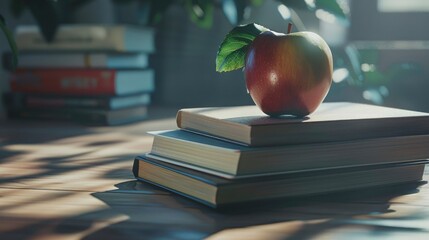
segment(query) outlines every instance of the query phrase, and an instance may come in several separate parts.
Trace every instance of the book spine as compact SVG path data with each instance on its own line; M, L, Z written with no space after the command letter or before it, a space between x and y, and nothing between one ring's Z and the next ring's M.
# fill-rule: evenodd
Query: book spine
M116 92L115 85L116 71L111 69L107 70L94 70L78 69L74 70L66 69L50 69L28 70L20 69L13 74L11 80L11 89L16 92L35 93L69 94L84 95L100 95L109 94L114 95Z
M12 108L47 109L57 109L65 107L70 108L104 109L109 110L119 109L129 107L147 105L150 103L150 94L146 93L143 93L135 95L130 95L118 97L114 96L110 96L94 97L90 96L86 97L80 96L79 97L73 96L50 95L40 94L31 94L7 92L3 94L3 101L5 105Z
M18 48L22 51L30 51L70 50L113 51L121 52L136 51L152 52L154 50L153 39L153 34L151 29L141 29L135 30L132 28L125 26L120 26L83 25L79 26L60 26L53 41L49 43L45 41L39 30L33 26L25 27L18 27L16 34L16 41ZM136 44L128 38L129 33L140 38L146 39L148 40L141 44Z
M137 68L142 69L148 67L149 62L148 59L148 55L144 53L126 54L93 53L34 53L25 53L18 56L20 68L32 69L37 68L49 69L64 68L103 68L124 69ZM9 71L13 71L13 55L9 52L7 52L2 55L3 61L3 67ZM61 58L61 62L57 60Z
M16 109L23 108L36 108L55 109L64 107L87 108L96 108L109 109L110 107L108 98L86 98L66 97L56 96L58 97L39 95L31 95L15 93L9 93L3 93L3 101L7 107Z
M137 158L135 158L134 161L132 169L132 172L135 178L139 178L139 164L140 160Z
M47 98L35 96L26 96L24 102L25 107L32 108L55 108L66 107L89 108L98 108L109 109L110 107L108 99L101 98L95 99L87 99L65 98Z
M176 124L178 128L184 128L182 124L182 114L183 116L182 110L179 110L176 115Z

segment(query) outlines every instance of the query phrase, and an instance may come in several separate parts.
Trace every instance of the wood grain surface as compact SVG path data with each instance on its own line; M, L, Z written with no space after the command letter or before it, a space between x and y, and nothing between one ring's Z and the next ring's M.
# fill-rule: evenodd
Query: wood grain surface
M423 182L382 188L369 189L303 198L286 199L217 210L211 209L198 203L145 183L134 181L131 171L134 156L151 150L152 137L145 132L175 128L175 110L153 110L148 121L117 127L88 127L61 122L46 122L17 120L0 122L0 239L184 239L381 239L429 239L429 188L426 182L429 178L427 170Z

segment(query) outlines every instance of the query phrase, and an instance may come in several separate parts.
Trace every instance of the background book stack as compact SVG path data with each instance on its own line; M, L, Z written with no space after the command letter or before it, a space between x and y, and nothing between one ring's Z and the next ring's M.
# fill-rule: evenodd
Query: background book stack
M49 43L45 42L36 26L19 26L16 31L16 41L20 51L18 68L11 75L10 84L11 92L5 93L3 99L10 117L40 118L47 119L65 119L77 121L87 124L104 125L113 125L126 123L144 119L147 115L147 108L150 103L150 95L154 88L154 73L149 64L149 54L154 52L154 34L151 28L140 28L123 25L63 25L58 30L53 41ZM4 58L5 67L10 69L11 55L5 53Z
M421 180L429 153L429 113L424 113L355 103L323 103L315 113L303 119L290 116L271 118L263 114L256 106L213 108L183 109L178 112L177 123L181 129L153 132L154 142L150 153L135 158L133 172L137 179L149 182L215 207L228 204L285 197L323 193L336 191L395 184Z

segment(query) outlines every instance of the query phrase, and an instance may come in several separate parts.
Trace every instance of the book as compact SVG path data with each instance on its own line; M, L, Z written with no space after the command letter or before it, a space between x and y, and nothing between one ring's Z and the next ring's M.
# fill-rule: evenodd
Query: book
M100 109L112 110L143 105L149 105L150 101L150 93L143 93L121 96L82 96L60 95L30 94L7 92L3 94L3 102L10 108L44 109L71 108L77 108Z
M342 102L322 103L316 111L307 117L302 118L286 115L277 118L269 117L259 110L257 106L246 106L182 109L178 111L176 119L179 128L228 140L238 143L251 146L266 146L290 144L297 144L336 141L341 141L383 137L429 134L429 113L418 112L372 105Z
M410 161L429 158L429 135L418 135L344 141L306 144L293 144L269 147L250 147L231 143L181 130L168 130L166 131L150 132L154 137L151 152L147 155L151 158L224 177L231 178L237 176L270 174L284 172L311 171L317 169L337 168Z
M145 92L150 92L154 90L154 71L149 69L141 70L126 70L104 69L19 69L12 74L10 83L12 91L16 92L31 93L65 94L86 95L121 95Z
M147 53L113 53L111 52L107 53L95 52L97 53L89 52L26 52L18 54L19 64L19 68L76 68L107 68L118 69L147 68L149 64L148 55ZM3 64L5 69L11 70L13 69L12 54L9 52L3 54Z
M17 46L20 51L67 51L114 51L123 52L132 51L153 52L155 48L154 39L154 34L153 29L145 27L139 27L124 25L108 25L86 24L75 24L71 25L60 25L52 42L46 42L43 37L37 25L24 25L16 27L15 38Z
M115 110L87 109L63 108L54 110L50 109L37 109L15 108L7 108L7 113L9 118L29 119L52 120L61 120L72 121L83 124L90 125L98 125L102 126L107 125L109 126L114 125L118 125L135 122L146 119L147 115L147 106L138 106L134 107Z
M212 207L247 202L297 196L311 195L330 192L363 188L417 181L421 181L424 170L424 165L429 161L418 161L406 163L353 167L341 169L331 169L316 171L252 177L231 180L186 168L139 156L135 158L133 169L134 176L139 180L147 182L169 190L190 198Z

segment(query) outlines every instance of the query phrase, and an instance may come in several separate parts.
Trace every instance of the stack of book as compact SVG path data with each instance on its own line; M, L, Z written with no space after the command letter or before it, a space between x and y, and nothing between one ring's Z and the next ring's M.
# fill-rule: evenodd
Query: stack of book
M113 125L131 122L143 119L147 116L147 107L150 102L150 95L154 88L154 72L149 66L149 54L155 50L153 29L120 25L62 25L58 30L53 41L49 43L45 42L37 26L19 26L16 31L16 40L19 51L19 63L17 69L11 73L10 86L11 92L5 93L3 97L6 108L10 117L23 117L51 119L66 119L75 120L86 124L107 125ZM11 60L11 55L7 54L3 56L6 68Z
M152 183L214 207L235 203L314 194L417 181L421 181L429 153L429 113L418 112L363 104L347 103L323 103L316 112L305 118L297 118L290 116L275 118L267 117L255 106L185 109L180 110L177 115L177 124L180 129L152 132L154 139L151 152L137 157L134 162L133 173L137 179Z

